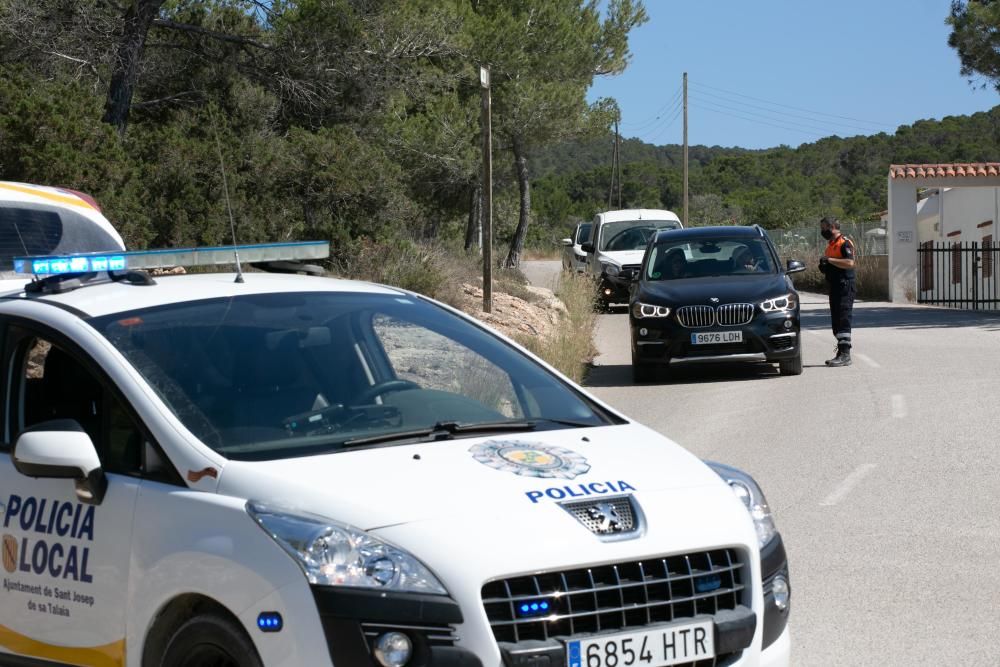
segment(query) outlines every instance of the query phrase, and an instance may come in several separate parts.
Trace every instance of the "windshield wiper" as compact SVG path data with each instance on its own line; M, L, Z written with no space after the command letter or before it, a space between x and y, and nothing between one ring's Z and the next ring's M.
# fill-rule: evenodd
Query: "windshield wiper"
M509 421L472 423L464 424L452 421L440 421L428 428L394 432L366 437L348 439L342 443L343 448L419 438L425 441L435 441L452 439L457 435L466 434L515 431L526 431L535 430L538 421Z

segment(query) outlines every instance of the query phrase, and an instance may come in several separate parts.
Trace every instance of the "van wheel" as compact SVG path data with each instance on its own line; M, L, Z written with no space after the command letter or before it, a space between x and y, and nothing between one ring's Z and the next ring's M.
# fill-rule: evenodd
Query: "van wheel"
M794 358L783 360L779 360L779 371L782 376L795 375L801 375L803 370L802 363L802 358L801 347Z
M180 626L167 641L163 658L158 667L264 667L247 633L233 620L209 613L195 616Z

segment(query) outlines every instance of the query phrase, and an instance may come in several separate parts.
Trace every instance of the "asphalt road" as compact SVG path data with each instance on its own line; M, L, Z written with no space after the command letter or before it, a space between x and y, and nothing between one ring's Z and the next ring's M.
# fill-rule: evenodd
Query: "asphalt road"
M802 294L804 374L783 378L768 364L695 369L678 372L666 383L634 386L631 380L628 322L624 311L600 316L595 339L600 352L585 384L599 397L705 458L735 465L753 474L764 488L789 552L792 581L793 665L1000 665L1000 346L1000 315L861 301L855 307L853 366L834 370L822 363L835 352L825 295ZM524 271L534 283L552 287L559 271L559 262L532 262Z

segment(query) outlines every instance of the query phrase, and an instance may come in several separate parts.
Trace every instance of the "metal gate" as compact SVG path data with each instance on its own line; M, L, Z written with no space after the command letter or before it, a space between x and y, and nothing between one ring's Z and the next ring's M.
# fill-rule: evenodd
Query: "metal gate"
M961 309L980 310L1000 310L1000 294L999 275L1000 247L989 240L982 242L938 242L930 241L920 244L918 249L919 269L918 302Z

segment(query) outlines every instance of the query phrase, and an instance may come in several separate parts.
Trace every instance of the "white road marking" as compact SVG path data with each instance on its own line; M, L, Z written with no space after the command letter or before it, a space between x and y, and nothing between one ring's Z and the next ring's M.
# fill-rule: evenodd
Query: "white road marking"
M841 500L866 476L876 467L876 464L862 464L849 475L819 504L822 506L832 506L836 504Z
M867 355L859 353L854 353L854 355L870 367L873 368L881 368L880 364L875 361Z
M892 418L901 419L906 417L908 413L905 397L899 394L891 395L891 408Z

